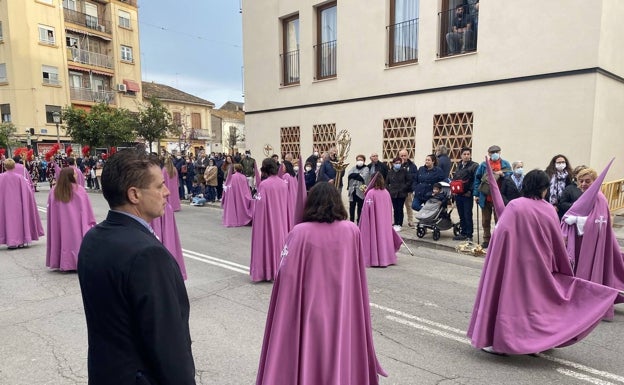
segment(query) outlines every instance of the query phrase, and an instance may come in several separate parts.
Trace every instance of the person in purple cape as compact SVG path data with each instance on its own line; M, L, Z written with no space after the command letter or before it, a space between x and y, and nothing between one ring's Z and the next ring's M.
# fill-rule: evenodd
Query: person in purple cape
M170 192L175 192L166 197L169 203L174 211L181 211L181 204L179 194L174 193L179 191L179 181L177 170L173 163L172 157L168 156L165 158L164 165L162 172L163 176L165 180L165 184Z
M359 227L361 232L362 248L362 254L366 267L375 266L385 267L389 265L396 264L397 260L396 252L400 249L402 242L401 238L392 227L392 216L393 210L392 201L389 193L385 188L385 183L383 177L380 173L376 173L371 180L365 196Z
M274 280L278 268L280 253L288 231L288 213L285 203L288 198L288 186L278 175L278 165L272 158L266 158L262 163L261 171L266 177L257 187L257 192L253 204L250 273L253 282Z
M295 213L297 202L298 186L293 164L289 160L284 160L280 168L284 170L284 171L281 177L286 183L288 188L288 198L286 202L283 202L286 204L288 216L288 226L289 232L295 225ZM286 155L290 155L292 160L292 155L288 154Z
M614 289L575 277L568 259L556 211L550 203L544 200L549 187L549 178L543 171L533 170L526 175L523 182L522 197L513 200L505 207L496 186L492 188L492 195L496 194L495 203L504 207L499 213L499 221L490 241L467 334L473 346L491 353L516 354L530 354L573 344L586 336L599 322L612 305L618 292ZM496 185L492 172L488 169L491 185Z
M13 158L15 165L14 169L16 173L22 176L28 181L29 185L34 192L34 188L32 180L29 173L24 165L21 162L24 160L19 156L17 156Z
M561 226L565 239L569 259L574 266L575 276L617 289L622 294L615 299L615 303L624 303L624 259L611 224L611 218L607 199L600 190L600 187L613 160L612 160L598 177L593 169L587 168L579 172L577 177L582 193L562 218ZM604 318L610 321L614 316L614 310L613 305Z
M15 168L16 162L12 159L4 160L5 172L0 175L0 218L0 245L6 244L10 250L26 246L34 240L38 240L40 236L44 235L43 227L40 219L31 184L29 182L29 178L25 178L22 173Z
M374 385L379 383L378 375L387 376L377 359L372 337L368 290L364 262L361 251L360 232L356 225L349 221L338 190L332 185L325 182L319 182L310 190L304 210L303 223L299 224L289 233L281 254L281 261L271 296L257 378L255 385Z
M85 178L82 172L76 165L76 163L75 158L71 157L67 157L67 163L68 167L73 169L76 173L76 183L80 186L85 187ZM62 169L55 161L54 165L55 171L55 179L58 181Z
M253 202L250 190L248 184L248 180L242 172L242 165L235 163L233 170L228 179L224 184L223 189L223 195L221 203L223 210L222 224L226 227L238 227L248 225L252 219L252 206Z
M177 262L184 280L186 280L187 276L181 243L173 209L169 203L167 203L164 213L161 217L156 218L151 221L150 224L155 234L171 254Z
M76 182L76 169L69 167L61 170L58 176L57 183L49 192L47 207L47 222L46 267L63 271L72 271L77 269L78 255L84 234L96 224L95 216L86 190Z

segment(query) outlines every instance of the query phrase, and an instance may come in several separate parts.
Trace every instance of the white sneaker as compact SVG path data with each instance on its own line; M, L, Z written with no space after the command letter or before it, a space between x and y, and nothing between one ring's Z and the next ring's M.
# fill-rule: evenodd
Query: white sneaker
M402 227L398 225L394 225L393 228L396 232L400 232L402 229Z

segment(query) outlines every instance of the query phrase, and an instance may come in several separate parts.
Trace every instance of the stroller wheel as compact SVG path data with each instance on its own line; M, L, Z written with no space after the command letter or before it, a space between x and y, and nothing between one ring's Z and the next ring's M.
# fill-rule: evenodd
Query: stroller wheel
M418 238L423 238L425 236L426 232L426 228L419 226L417 228L416 234Z
M453 232L454 236L457 236L461 234L461 227L460 223L457 223L453 225Z
M439 229L435 228L433 231L433 240L437 241L438 240L440 239L441 233Z

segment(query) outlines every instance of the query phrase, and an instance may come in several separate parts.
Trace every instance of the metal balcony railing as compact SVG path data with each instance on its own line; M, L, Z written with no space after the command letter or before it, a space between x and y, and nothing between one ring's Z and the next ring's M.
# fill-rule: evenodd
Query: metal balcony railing
M113 58L109 56L98 53L92 52L86 50L73 47L67 47L68 51L68 59L78 63L87 64L100 67L111 69L113 68Z
M337 73L336 69L337 57L337 41L333 40L314 46L314 50L316 55L317 71L316 79L321 79L335 77Z
M418 28L419 18L406 21L387 26L388 43L389 51L389 58L388 65L391 66L419 61L418 60Z
M477 49L477 41L479 13L477 9L466 6L462 6L438 13L441 30L438 56L442 57L476 51ZM457 11L460 7L463 12L460 19L457 18Z
M299 64L299 50L295 50L280 55L280 60L282 64L282 85L286 85L299 84L300 79Z
M108 20L101 19L97 17L91 16L81 12L75 11L64 7L64 13L65 21L68 22L86 27L93 30L109 34L111 34L111 22Z
M87 88L70 87L70 99L75 100L88 101L92 102L99 103L103 102L109 104L115 104L115 92L111 91L98 91Z
M204 129L192 129L190 135L191 139L198 140L214 139L214 134L211 133L210 130Z

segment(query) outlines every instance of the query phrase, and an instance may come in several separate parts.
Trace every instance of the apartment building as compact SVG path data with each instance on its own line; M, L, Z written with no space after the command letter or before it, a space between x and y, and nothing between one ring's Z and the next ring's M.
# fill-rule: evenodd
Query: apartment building
M407 148L419 167L437 144L444 144L451 149L451 158L458 160L461 146L473 147L473 159L481 162L489 145L496 144L502 147L502 157L511 161L523 160L526 168L545 168L552 156L559 153L567 154L574 166L584 164L600 169L624 147L624 48L624 35L619 33L619 22L624 16L624 2L617 0L555 0L549 1L527 0L520 2L464 0L382 0L378 1L244 0L242 9L244 49L246 125L254 128L247 133L247 145L257 154L267 145L282 153L302 153L304 158L316 147L325 150L334 144L339 131L347 130L352 138L349 162L354 163L355 154L377 152L387 161L395 157L399 149ZM624 173L624 161L619 158L611 169L610 177L621 177Z
M160 149L170 152L177 151L191 152L196 155L201 150L206 150L210 152L212 147L219 143L217 135L211 128L211 115L215 106L214 103L182 91L170 86L153 82L142 82L143 96L146 100L151 97L159 99L172 115L173 122L180 130L180 136L166 138L160 142Z
M69 105L88 110L95 104L101 102L135 111L142 100L137 0L1 0L0 5L0 107L3 121L12 122L17 128L18 137L24 142L29 138L39 153L45 152L50 146L58 141L66 144L70 139L65 134L62 123L57 126L54 120L56 112ZM26 134L32 127L34 135Z

